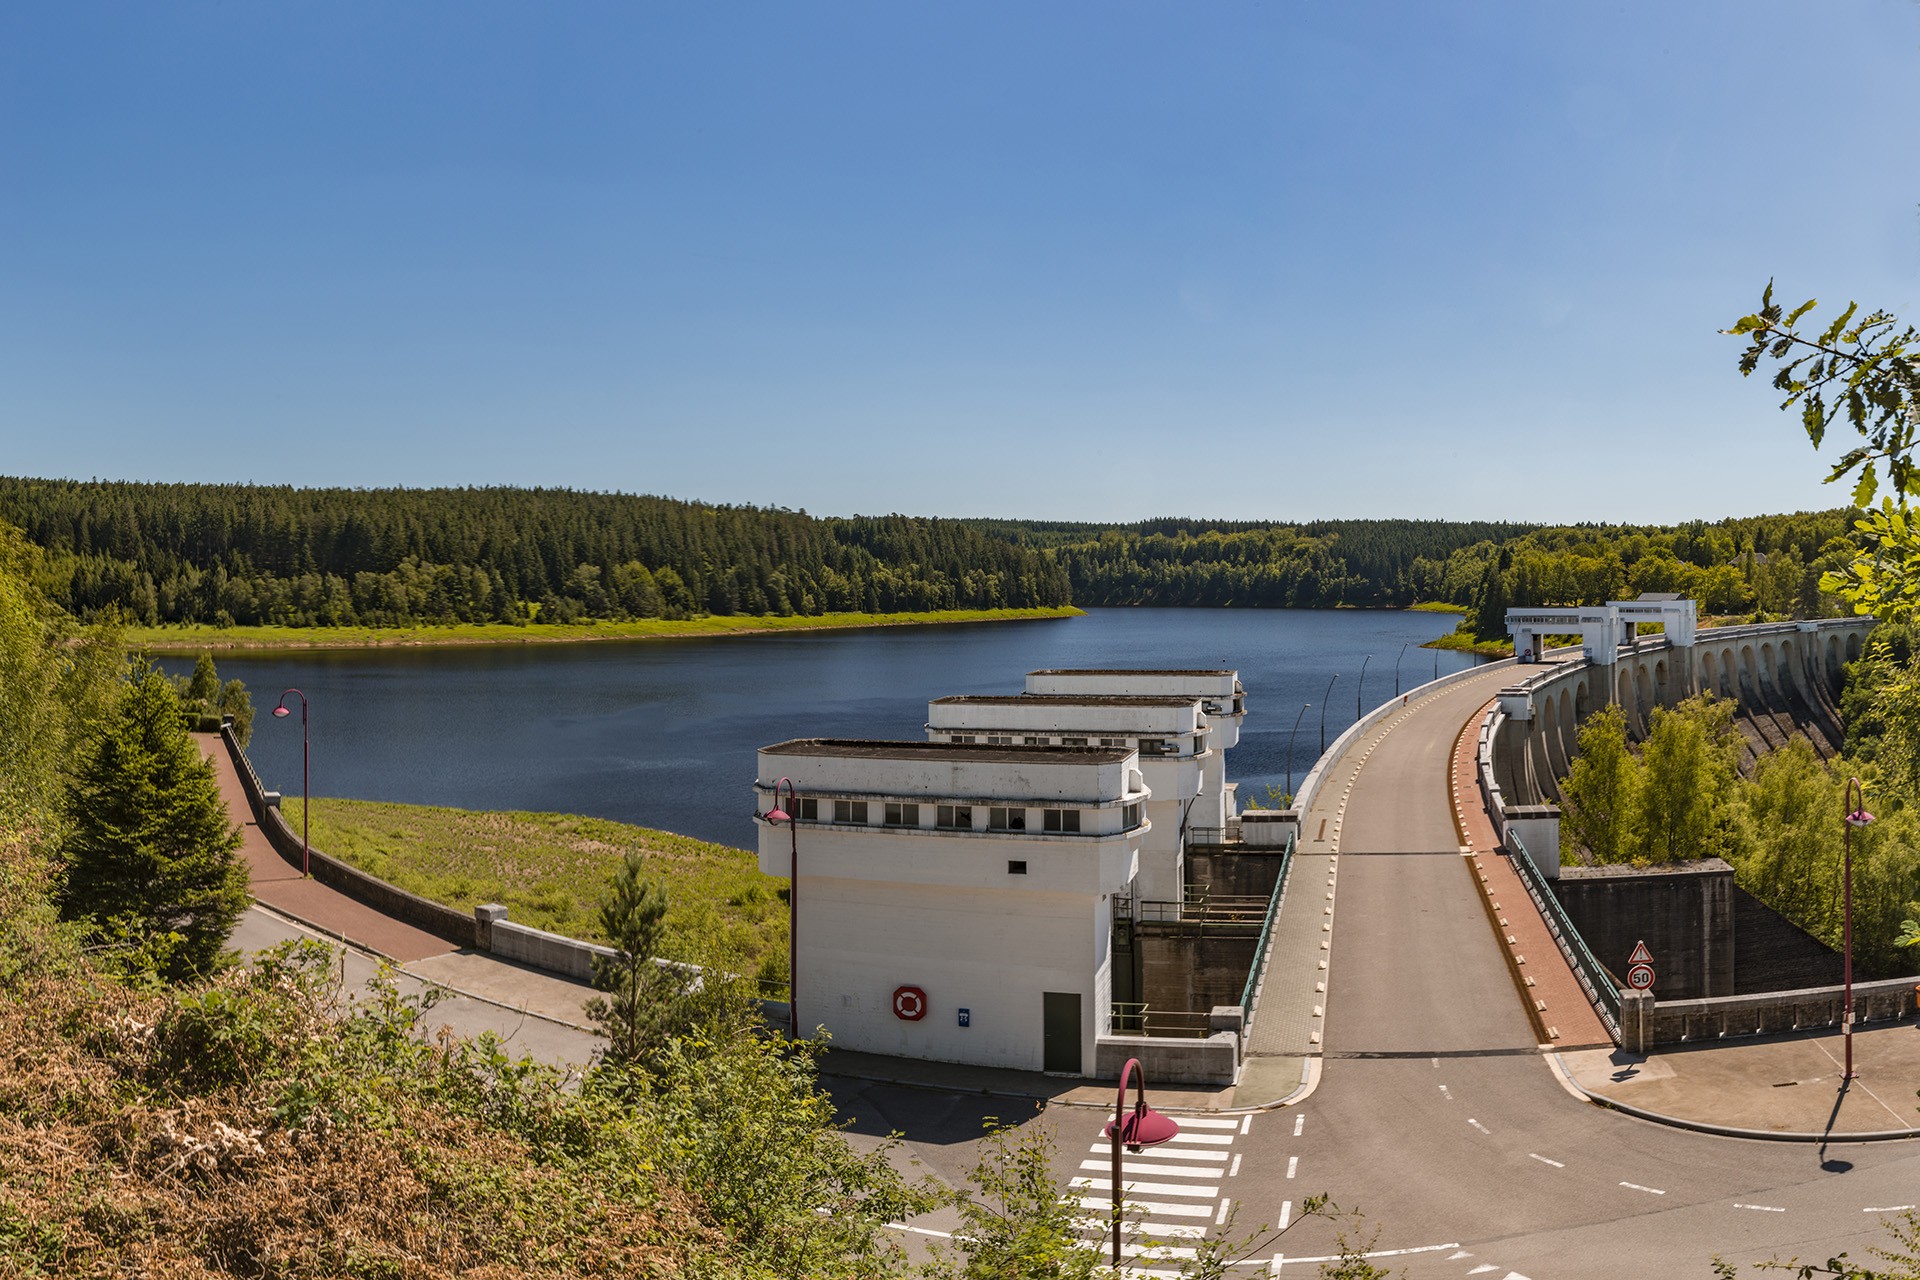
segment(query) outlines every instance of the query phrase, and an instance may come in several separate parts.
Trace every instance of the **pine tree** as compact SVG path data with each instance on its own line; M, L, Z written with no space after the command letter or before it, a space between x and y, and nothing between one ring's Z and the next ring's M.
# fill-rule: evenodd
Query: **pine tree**
M675 1021L673 1008L686 989L679 972L654 963L662 936L669 902L659 886L645 877L642 855L630 851L614 875L611 896L601 907L601 926L618 954L612 958L594 958L593 986L608 995L592 999L586 1007L590 1018L608 1036L607 1060L621 1064L642 1063L660 1048L667 1027Z
M180 701L169 679L151 670L127 688L101 739L85 754L68 787L65 806L71 827L61 905L64 918L91 920L106 938L125 947L129 968L149 969L172 981L206 973L218 967L226 939L248 903L248 874L237 854L242 836L230 821L211 766L201 755L182 725Z

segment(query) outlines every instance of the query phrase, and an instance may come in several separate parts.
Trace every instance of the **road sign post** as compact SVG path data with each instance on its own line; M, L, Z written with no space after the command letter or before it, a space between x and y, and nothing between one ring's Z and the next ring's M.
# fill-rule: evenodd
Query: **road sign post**
M1625 976L1628 987L1636 991L1650 991L1656 979L1652 953L1643 940L1638 940L1629 958L1627 971Z

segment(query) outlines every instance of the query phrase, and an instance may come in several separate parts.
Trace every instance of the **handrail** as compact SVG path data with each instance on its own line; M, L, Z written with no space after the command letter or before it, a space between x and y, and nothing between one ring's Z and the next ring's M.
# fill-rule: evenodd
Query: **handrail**
M1244 1025L1250 1027L1253 1014L1253 1003L1259 978L1265 963L1273 926L1280 909L1291 868L1297 838L1291 832L1281 855L1281 866L1271 895L1265 920L1257 941L1246 982L1243 988L1241 1006L1244 1012Z
M1566 913L1558 898L1545 883L1518 833L1510 829L1505 838L1507 855L1597 1013L1616 1043L1621 1041L1620 994L1609 973L1590 950Z

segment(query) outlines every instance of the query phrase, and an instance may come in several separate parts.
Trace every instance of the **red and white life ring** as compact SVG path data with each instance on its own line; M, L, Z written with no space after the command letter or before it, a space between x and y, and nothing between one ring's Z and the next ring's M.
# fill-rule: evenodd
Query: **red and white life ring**
M926 1015L928 1004L925 992L916 986L907 985L896 988L893 994L893 1012L897 1018L908 1021L919 1021Z

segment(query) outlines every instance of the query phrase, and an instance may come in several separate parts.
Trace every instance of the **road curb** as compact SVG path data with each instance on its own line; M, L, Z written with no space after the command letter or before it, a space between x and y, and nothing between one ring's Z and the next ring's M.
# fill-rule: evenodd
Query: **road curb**
M1804 1143L1861 1143L1920 1139L1920 1127L1897 1130L1851 1132L1816 1132L1757 1130L1674 1116L1627 1104L1590 1091L1575 1080L1557 1052L1545 1056L1551 1059L1551 1065L1564 1087L1594 1107L1617 1112L1647 1122L1715 1136L1761 1141Z

